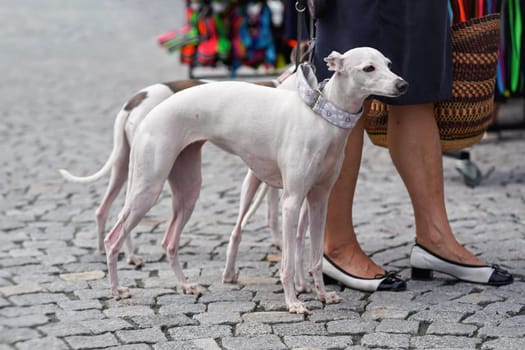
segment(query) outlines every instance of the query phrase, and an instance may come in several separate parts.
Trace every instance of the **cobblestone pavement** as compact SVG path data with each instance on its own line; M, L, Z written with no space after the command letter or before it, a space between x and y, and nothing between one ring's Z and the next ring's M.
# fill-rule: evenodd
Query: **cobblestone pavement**
M500 288L458 282L440 274L433 282L408 281L408 291L397 293L364 293L329 285L344 297L342 304L323 306L311 293L300 296L314 312L307 317L285 313L283 293L278 278L279 251L272 246L262 207L246 229L239 256L240 283L226 286L220 282L229 233L235 221L240 184L246 170L238 159L205 145L203 164L204 185L198 205L182 239L181 258L186 276L207 286L208 293L201 297L180 295L159 243L169 215L170 199L167 191L134 233L137 250L147 260L143 269L132 269L121 259L119 266L122 283L130 287L134 298L117 302L110 298L104 257L96 253L94 212L105 189L107 179L88 186L64 182L55 170L63 166L79 174L90 173L103 164L111 149L113 117L126 99L139 89L154 82L186 78L188 71L155 45L155 36L182 24L182 1L164 0L153 1L25 0L15 1L0 0L0 64L2 68L0 137L2 150L0 157L0 349L82 349L105 348L140 349L352 349L375 348L417 349L525 349L524 257L525 245L525 133L508 131L497 137L493 135L472 149L472 158L483 172L493 171L475 190L465 186L452 158L444 158L448 210L454 230L461 241L487 261L503 265L516 275L516 283ZM408 197L391 164L387 151L367 144L356 199L355 219L361 245L377 262L409 279L408 255L414 240L413 217ZM113 209L110 225L122 203L121 196Z

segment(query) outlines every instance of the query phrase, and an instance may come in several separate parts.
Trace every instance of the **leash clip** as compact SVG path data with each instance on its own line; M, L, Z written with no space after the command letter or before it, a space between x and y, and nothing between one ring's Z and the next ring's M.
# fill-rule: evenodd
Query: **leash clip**
M297 1L296 0L295 7L296 11L300 13L304 12L306 9L306 5L304 1L299 1L301 0Z

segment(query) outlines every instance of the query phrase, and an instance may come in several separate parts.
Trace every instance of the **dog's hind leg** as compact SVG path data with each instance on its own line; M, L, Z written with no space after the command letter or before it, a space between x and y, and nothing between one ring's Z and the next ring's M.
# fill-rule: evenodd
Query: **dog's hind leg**
M325 224L326 220L328 199L330 193L329 188L318 188L310 191L308 195L308 213L310 225L311 261L311 268L316 292L320 300L326 304L339 303L342 299L334 292L326 292L322 274L322 265L324 237Z
M295 273L294 278L296 291L300 293L308 293L311 291L309 286L305 279L304 266L304 249L305 243L306 233L308 226L308 208L307 201L304 201L301 208L297 232L297 241L296 239L297 250L295 256Z
M128 194L124 208L119 215L117 222L111 231L107 236L104 241L107 257L107 261L110 284L113 296L117 299L127 298L132 297L128 289L124 287L119 286L118 281L117 266L118 254L122 246L132 230L140 221L149 210L155 203L161 193L163 185L163 181L149 186L142 191L137 192L132 189Z
M287 191L285 185L282 199L283 233L283 237L282 256L280 272L280 276L284 291L286 305L290 313L307 314L311 313L307 308L304 303L298 300L295 289L294 280L296 245L296 238L300 209L305 197L298 194L292 194Z
M204 142L197 142L188 146L180 153L171 170L168 180L172 193L173 215L169 223L162 242L162 246L165 250L171 267L175 274L177 282L184 294L191 294L200 295L204 293L204 288L195 283L189 283L186 279L182 270L178 257L179 243L183 228L189 219L192 213L200 192L201 182L201 148Z
M267 194L267 221L272 235L274 239L274 243L278 248L282 248L282 236L279 225L279 199L280 191L278 188L270 187Z
M223 282L228 283L235 283L237 278L235 271L235 263L239 246L241 241L241 232L245 216L246 216L253 198L261 182L253 173L251 170L249 170L242 184L240 200L239 212L236 224L231 234L228 246L225 267L223 274Z

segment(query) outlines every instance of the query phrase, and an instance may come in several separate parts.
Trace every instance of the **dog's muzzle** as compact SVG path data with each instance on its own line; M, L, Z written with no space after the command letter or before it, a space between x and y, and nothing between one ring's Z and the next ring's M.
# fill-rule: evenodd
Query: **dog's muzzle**
M409 85L406 81L402 79L398 79L395 83L395 87L400 96L401 95L407 92Z

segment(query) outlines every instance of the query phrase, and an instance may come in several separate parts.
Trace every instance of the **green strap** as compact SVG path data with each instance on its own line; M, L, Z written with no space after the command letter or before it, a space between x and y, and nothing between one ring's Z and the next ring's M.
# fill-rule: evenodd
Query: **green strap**
M520 77L520 60L521 56L522 34L522 22L520 0L508 0L509 10L509 24L511 44L510 46L511 54L510 62L511 64L510 71L511 85L510 87L513 94L518 90L518 88Z

